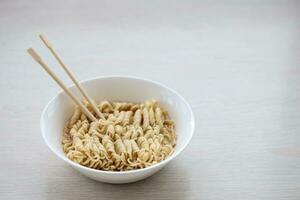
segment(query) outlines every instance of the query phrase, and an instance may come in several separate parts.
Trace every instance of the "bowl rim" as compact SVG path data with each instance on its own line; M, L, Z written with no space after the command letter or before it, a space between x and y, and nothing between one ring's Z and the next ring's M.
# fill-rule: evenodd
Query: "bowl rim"
M193 112L189 104L179 93L172 89L158 82L148 79L134 76L124 75L108 75L104 76L98 76L80 81L81 84L85 84L85 83L94 81L100 79L105 79L120 78L131 79L150 83L156 85L165 89L173 93L184 103L188 110L191 116L191 122L189 122L191 129L191 133L187 139L185 143L178 151L173 153L164 160L151 166L140 169L136 169L125 171L108 171L90 168L79 164L71 160L64 155L62 157L61 153L57 152L53 146L48 142L44 129L45 129L45 124L43 119L45 114L49 107L55 100L59 96L66 92L62 91L59 92L53 97L50 100L45 106L41 114L40 119L40 128L42 135L44 141L50 150L58 157L72 166L85 170L92 172L98 173L109 174L129 174L146 171L152 169L162 166L170 161L179 155L187 146L190 142L193 136L195 127L195 120ZM67 86L68 89L74 88L76 86L73 84Z

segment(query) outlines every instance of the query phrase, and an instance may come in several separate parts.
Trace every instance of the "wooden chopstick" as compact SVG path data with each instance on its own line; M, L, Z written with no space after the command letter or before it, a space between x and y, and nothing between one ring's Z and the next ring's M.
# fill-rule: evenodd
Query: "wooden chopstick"
M62 60L55 51L52 46L48 40L44 35L40 34L39 35L40 39L42 40L45 45L50 51L67 74L69 77L73 82L80 92L83 97L84 98L85 98L92 107L93 109L100 118L105 119L102 113L100 112L95 103L89 96L86 91L85 91L81 85L75 78L73 74L70 70L64 63Z
M28 52L36 62L42 66L43 68L56 82L66 93L74 102L75 104L79 106L79 107L86 116L91 120L96 122L97 120L91 112L82 104L80 100L78 100L64 84L51 70L43 61L39 55L31 48L30 48L26 50L28 51Z

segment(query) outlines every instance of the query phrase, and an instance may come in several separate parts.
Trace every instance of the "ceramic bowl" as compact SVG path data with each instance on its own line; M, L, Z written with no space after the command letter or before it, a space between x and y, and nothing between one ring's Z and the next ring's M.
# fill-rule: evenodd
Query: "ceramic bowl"
M165 166L185 149L192 137L194 129L194 117L190 105L177 92L159 83L153 81L135 77L121 76L108 76L106 77L99 77L84 81L81 83L91 97L97 102L104 100L117 101L143 102L147 100L156 99L169 113L171 118L175 121L175 125L177 137L177 144L174 153L163 161L159 163L143 169L118 172L114 171L107 171L92 169L78 164L67 158L62 149L61 140L62 131L66 123L70 118L74 110L74 105L67 95L63 91L57 95L47 104L42 113L40 124L42 135L48 147L52 150L55 155L81 173L95 180L103 182L116 184L134 182L148 177L154 174ZM72 92L76 92L75 86L69 88Z

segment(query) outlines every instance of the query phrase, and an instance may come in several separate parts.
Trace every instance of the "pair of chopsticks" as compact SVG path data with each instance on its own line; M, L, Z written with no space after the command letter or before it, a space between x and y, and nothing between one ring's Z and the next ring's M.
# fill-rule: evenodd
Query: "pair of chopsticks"
M96 117L85 107L81 101L77 99L77 98L66 86L52 71L49 67L35 51L31 48L27 49L27 51L36 62L42 67L65 92L81 110L90 120L94 121L98 121ZM100 112L95 103L89 96L86 91L82 88L81 84L76 80L74 76L69 69L63 62L56 52L54 50L52 46L49 42L44 36L40 34L39 36L42 41L50 51L60 65L64 70L75 85L84 99L90 104L97 115L99 117L103 119L105 119L102 113Z

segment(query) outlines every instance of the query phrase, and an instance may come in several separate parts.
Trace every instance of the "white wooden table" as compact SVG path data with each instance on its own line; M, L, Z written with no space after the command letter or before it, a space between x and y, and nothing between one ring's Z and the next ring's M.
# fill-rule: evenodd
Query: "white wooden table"
M241 4L236 1L227 1L221 4L207 1L98 1L60 0L42 1L1 0L0 5L0 128L1 132L0 147L0 199L184 199L218 200L229 199L300 200L300 194L300 3L296 1L245 1ZM54 156L43 142L39 128L39 119L43 106L60 90L55 84L37 64L32 61L25 51L30 46L36 48L53 67L63 75L52 58L36 36L41 32L45 33L80 80L101 75L121 74L139 76L159 81L177 90L190 102L196 117L196 131L191 143L183 153L159 173L146 180L128 185L112 185L99 183L82 176Z

